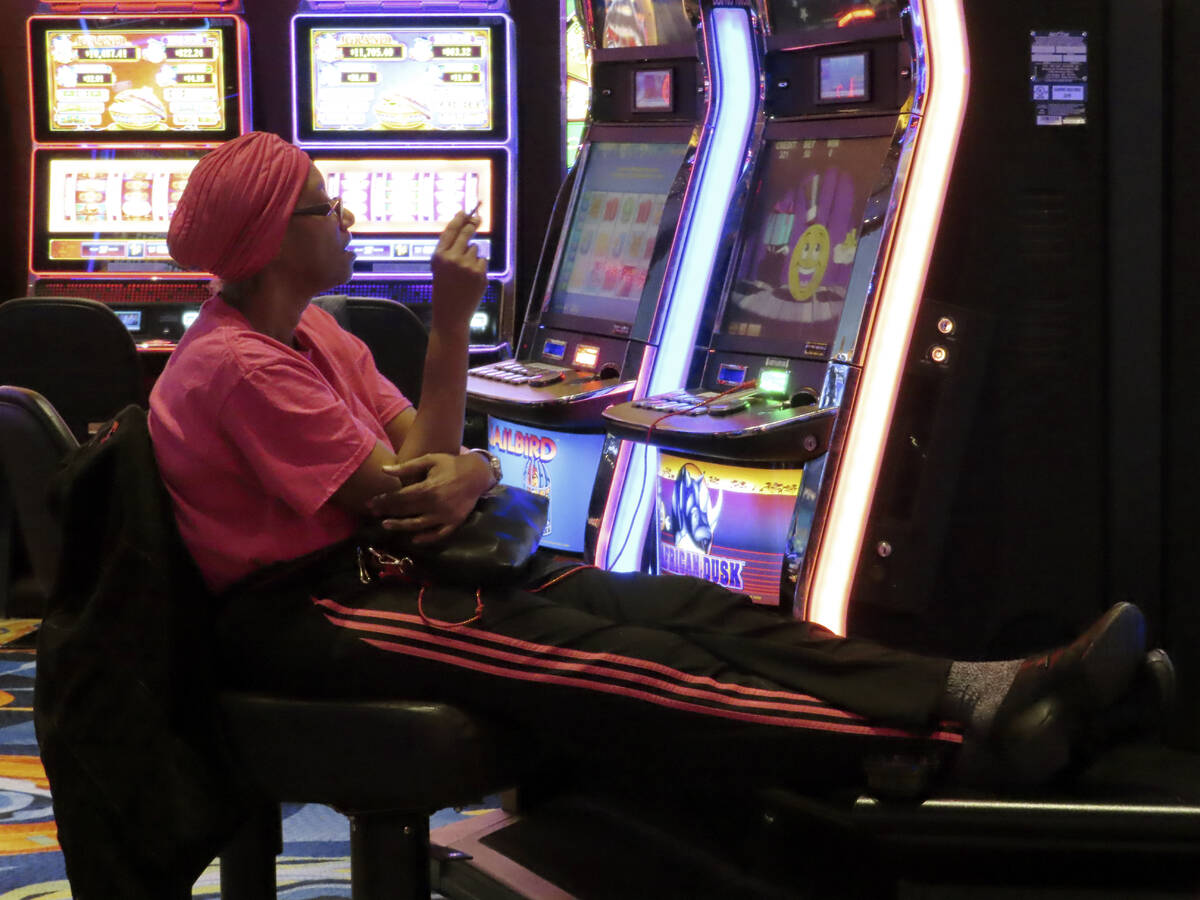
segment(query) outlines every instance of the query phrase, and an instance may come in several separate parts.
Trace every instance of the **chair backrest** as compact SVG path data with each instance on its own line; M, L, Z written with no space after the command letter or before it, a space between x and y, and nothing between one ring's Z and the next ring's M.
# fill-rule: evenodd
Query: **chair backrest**
M424 362L428 343L428 334L418 315L402 303L387 299L335 295L318 298L314 301L333 314L346 329L366 343L374 358L377 369L415 404L419 402L422 386Z
M78 446L78 442L53 406L40 393L20 387L0 385L0 473L7 487L16 515L17 530L22 535L34 577L44 592L48 594L56 576L61 550L61 538L59 528L48 507L47 496L49 482L67 453Z
M52 404L78 440L86 440L89 425L104 422L129 404L146 406L147 398L143 371L134 340L114 312L105 304L90 299L63 297L24 297L0 303L0 384L18 385L38 392Z

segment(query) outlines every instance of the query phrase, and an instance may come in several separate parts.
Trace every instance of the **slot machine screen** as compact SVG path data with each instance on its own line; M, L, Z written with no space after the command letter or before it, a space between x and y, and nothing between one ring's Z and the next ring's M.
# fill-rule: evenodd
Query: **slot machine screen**
M801 32L834 28L842 28L863 22L896 20L900 17L901 3L896 0L867 0L860 2L844 0L768 0L766 16L774 34Z
M673 72L669 69L663 70L640 70L634 73L634 97L633 108L635 112L669 112L674 110Z
M657 499L657 545L659 573L697 576L750 596L756 604L778 605L785 540L803 478L803 469L762 469L732 466L665 453L660 454Z
M759 185L752 199L720 329L719 345L726 349L797 356L825 357L835 337L847 294L868 197L880 184L891 137L840 139L772 140L766 146Z
M847 54L837 54L820 57L818 64L817 103L837 103L866 101L870 99L869 64L869 53L864 51Z
M666 247L659 247L660 225L669 193L685 157L688 145L672 143L596 143L590 147L555 280L544 313L602 321L601 331L609 331L612 325L630 325L635 319L654 265L665 255Z
M200 149L157 148L153 149L112 149L101 151L39 150L35 155L35 205L31 251L31 269L36 272L115 273L180 272L168 254L166 239L168 226L191 172L204 151Z
M232 18L128 19L33 18L29 22L36 139L40 142L80 142L82 137L105 141L188 141L217 142L237 136L241 131L238 21Z
M441 232L459 210L472 211L478 205L479 226L474 242L480 255L489 257L489 272L502 272L506 265L507 156L503 150L471 151L442 150L428 155L412 152L400 157L343 156L313 153L313 160L324 179L329 197L341 196L345 208L353 214L351 249L356 252L355 271L377 275L426 275Z
M605 0L602 23L602 48L659 46L695 41L694 28L684 11L683 4L677 0Z
M297 17L294 23L296 123L296 138L306 142L387 142L457 138L500 140L506 139L506 19L495 17L427 17L423 20L367 17L323 18Z

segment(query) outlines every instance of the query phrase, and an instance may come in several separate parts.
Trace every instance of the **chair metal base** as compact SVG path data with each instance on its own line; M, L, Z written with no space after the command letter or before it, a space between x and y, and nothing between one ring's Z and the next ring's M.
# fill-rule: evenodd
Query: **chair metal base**
M431 894L428 814L417 812L364 812L350 815L351 900L428 900ZM273 900L276 896L276 856L282 852L282 833L279 804L266 802L255 811L220 855L221 900Z

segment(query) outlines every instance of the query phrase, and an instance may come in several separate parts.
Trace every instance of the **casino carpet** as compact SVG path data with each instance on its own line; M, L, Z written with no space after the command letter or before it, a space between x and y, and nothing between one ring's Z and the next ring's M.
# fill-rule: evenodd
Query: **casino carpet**
M36 657L32 649L37 620L0 620L0 900L70 900L71 894L57 840L49 790L36 745L32 708ZM282 900L332 900L350 897L348 819L325 807L313 805L287 805L283 811L284 853L277 859L278 897ZM475 808L439 811L430 822L433 828L493 810L495 797ZM193 898L220 898L218 864L214 861L193 887Z

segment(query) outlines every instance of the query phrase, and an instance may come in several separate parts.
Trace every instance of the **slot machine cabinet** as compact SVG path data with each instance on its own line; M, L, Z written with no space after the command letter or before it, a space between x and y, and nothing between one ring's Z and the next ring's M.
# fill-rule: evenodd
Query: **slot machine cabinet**
M472 359L493 357L512 336L515 295L517 191L517 96L515 31L506 0L352 3L315 0L302 5L292 20L292 102L294 142L308 152L323 175L331 195L339 195L356 217L351 247L357 254L352 280L328 293L396 300L410 307L429 326L432 292L429 265L441 230L458 211L477 209L482 222L474 243L489 261L487 289L471 326Z
M936 222L962 111L954 96L965 73L964 47L951 14L929 5L886 3L846 13L841 3L807 3L802 17L790 3L767 4L766 127L748 204L702 375L687 390L649 391L604 413L612 435L647 447L646 476L605 510L598 536L599 554L618 568L638 568L643 534L652 536L658 570L696 574L750 593L757 602L846 633L845 600L852 574L842 552L853 553L870 498L902 360L909 342L929 254L927 235Z
M204 152L250 128L248 34L238 1L214 0L186 6L168 3L49 3L27 20L32 149L29 224L29 292L34 295L84 296L105 302L117 309L143 352L165 354L179 338L209 292L207 273L180 271L165 248L168 223L191 170Z
M757 19L747 6L720 11L665 2L655 6L655 17L624 16L625 4L592 4L585 9L594 62L591 105L578 161L560 191L515 359L472 369L468 381L468 408L488 416L489 447L504 463L506 481L550 496L550 521L542 546L575 556L585 555L588 509L598 489L593 478L607 454L600 415L604 407L628 394L640 370L656 371L673 384L684 378L696 355L695 319L678 311L705 304L710 276L721 271L720 228L731 206L737 208L742 170L757 111Z

